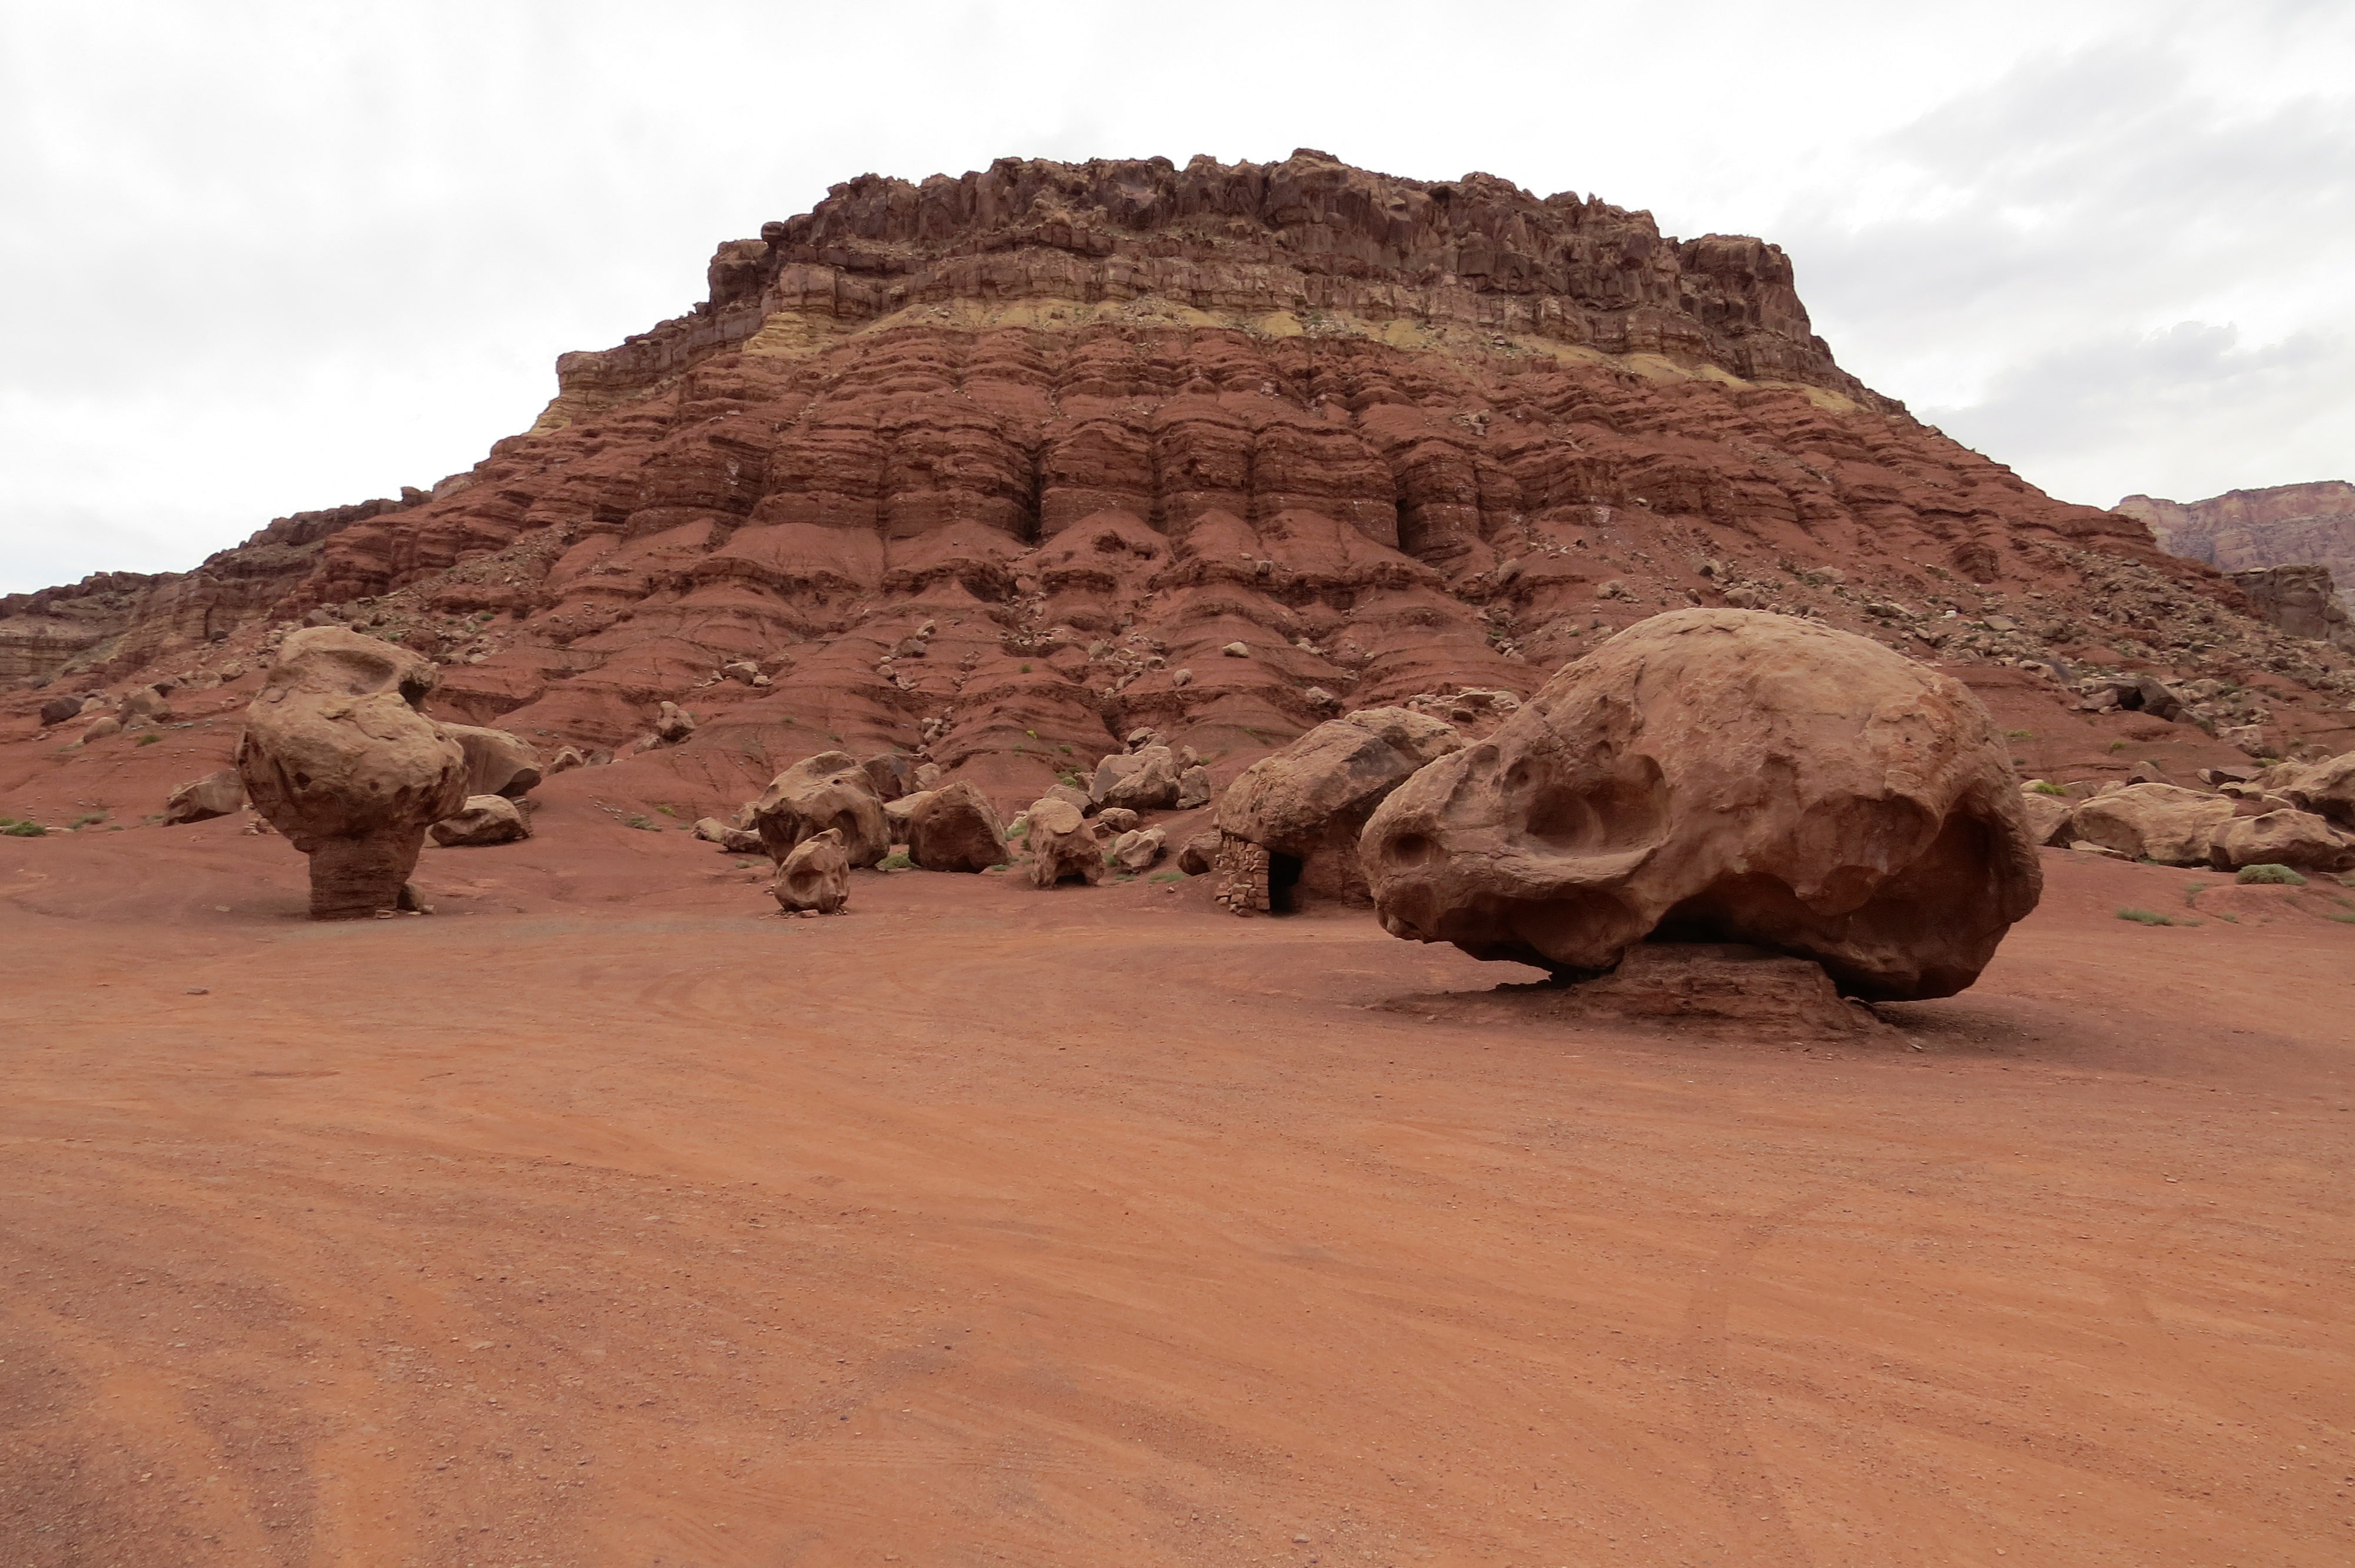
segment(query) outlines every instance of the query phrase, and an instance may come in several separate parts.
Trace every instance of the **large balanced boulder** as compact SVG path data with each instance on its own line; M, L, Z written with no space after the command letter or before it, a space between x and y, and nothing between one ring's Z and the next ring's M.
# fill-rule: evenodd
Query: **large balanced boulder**
M313 918L357 917L400 907L429 826L460 810L466 801L467 764L462 747L420 708L439 677L435 665L413 652L337 627L297 630L284 639L261 691L248 708L236 766L254 810L309 858Z
M510 732L493 727L444 724L444 732L458 742L466 758L468 797L485 795L519 799L542 780L543 771L537 753L530 745Z
M927 871L976 873L1004 863L1007 858L1004 829L989 800L969 781L959 780L921 795L922 803L910 816L907 841L909 855L916 865Z
M2355 834L2341 832L2318 814L2292 810L2277 810L2252 817L2233 818L2214 831L2210 848L2210 863L2217 870L2236 871L2252 864L2281 864L2302 872L2339 873L2355 867Z
M460 811L432 824L428 832L436 844L444 847L485 847L522 841L531 835L527 818L515 800L498 794L480 794L467 798Z
M1845 993L1876 1001L1945 996L1967 988L2041 894L2041 871L2006 750L1983 707L1963 686L1869 640L1792 617L1737 609L1691 609L1657 616L1626 630L1561 672L1480 745L1438 758L1390 794L1369 821L1359 848L1383 926L1400 938L1453 943L1476 957L1529 962L1572 980L1609 971L1639 941L1741 942L1817 960Z
M851 866L864 867L877 865L890 851L891 840L883 805L860 763L845 752L828 751L808 758L779 774L752 807L752 825L772 857L781 862L803 841L830 830L838 832L840 846Z
M826 915L839 912L847 903L850 863L840 829L830 828L799 842L783 859L773 881L772 895L786 913L814 912Z
M206 821L235 813L245 804L245 789L235 768L218 770L176 787L167 799L162 819L166 825L176 825Z
M1221 833L1269 852L1271 896L1276 908L1289 908L1295 893L1305 892L1363 904L1371 897L1359 857L1359 835L1376 807L1419 768L1462 747L1462 736L1446 723L1403 708L1366 709L1321 724L1283 749L1252 765L1220 796L1213 817ZM1238 912L1259 906L1256 883Z
M2233 802L2225 797L2162 783L2139 783L2105 791L2079 804L2070 817L2070 831L2073 837L2116 852L2128 858L2180 866L2208 866L2213 835L2234 817Z
M1067 801L1048 797L1034 803L1028 811L1027 846L1033 858L1029 868L1032 883L1046 889L1073 876L1092 885L1101 880L1105 871L1103 847L1081 810Z

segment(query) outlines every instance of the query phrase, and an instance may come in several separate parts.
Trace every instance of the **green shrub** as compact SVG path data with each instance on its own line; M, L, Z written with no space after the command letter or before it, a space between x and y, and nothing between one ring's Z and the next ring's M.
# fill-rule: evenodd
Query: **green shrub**
M1027 821L1007 832L1006 836L1009 842L1026 840L1031 825Z
M2288 866L2276 863L2256 863L2241 868L2235 880L2242 885L2274 885L2302 886L2307 885L2308 878Z
M910 855L904 851L895 851L879 863L879 869L887 872L912 869L914 863Z
M1028 662L1023 662L1020 667L1020 673L1027 674L1032 673L1032 665Z
M634 813L623 819L623 825L634 829L652 832L661 832L660 825L654 822L645 815Z
M2027 740L2034 738L2033 731L2023 729L2005 731L2006 738L2013 740Z
M162 737L154 733L146 733L138 736L134 743L135 746L144 747L158 743Z
M105 820L106 813L102 810L78 817L69 824L70 828L76 830L102 823Z
M0 830L0 836L28 838L47 836L48 830L38 823L28 821L17 821Z
M679 818L679 812L670 805L665 804L659 804L655 808L659 812L676 819Z
M2336 922L2351 925L2355 925L2355 913L2339 913L2330 915L2327 917Z
M2194 882L2187 885L2184 893L2184 898L2187 905L2193 904L2200 892L2204 891L2206 884Z
M2122 906L2115 912L2118 918L2147 926L2161 927L2177 925L2178 921L2158 912L2133 906Z
M2068 792L2065 788L2048 781L2040 780L2033 787L2033 792L2058 797L2066 797Z

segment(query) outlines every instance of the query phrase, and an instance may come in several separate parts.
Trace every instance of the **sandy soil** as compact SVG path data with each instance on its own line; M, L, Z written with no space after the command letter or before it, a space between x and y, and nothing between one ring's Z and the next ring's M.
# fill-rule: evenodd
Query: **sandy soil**
M1361 916L1237 922L1188 883L1038 894L1003 878L862 874L847 917L781 921L749 874L677 832L639 833L559 800L528 845L427 853L435 916L323 927L303 921L300 857L233 822L0 841L6 1195L0 1228L0 1563L63 1565L1482 1564L2342 1564L2355 1557L2355 1331L2349 1310L2355 935L2330 890L2186 893L2201 877L2048 852L2049 899L1972 993L1888 1011L1902 1036L1867 1046L1434 1022L1376 1008L1385 998L1531 977L1387 938ZM2154 928L2115 917L2128 904L2204 922Z

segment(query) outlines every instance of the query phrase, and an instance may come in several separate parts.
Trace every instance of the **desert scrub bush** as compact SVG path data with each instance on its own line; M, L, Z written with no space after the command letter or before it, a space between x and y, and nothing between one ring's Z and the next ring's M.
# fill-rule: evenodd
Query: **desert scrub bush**
M2195 904L2198 895L2205 889L2207 885L2198 882L2192 882L2186 885L2183 896L2187 905Z
M892 872L913 868L914 863L906 851L895 851L879 863L879 869L885 872Z
M2343 924L2355 925L2355 913L2334 913L2326 916L2330 920Z
M1030 830L1030 823L1025 821L1009 830L1005 836L1010 842L1014 842L1026 840Z
M103 823L106 818L104 810L83 815L75 819L69 824L70 829L77 830Z
M1187 874L1181 871L1174 871L1153 875L1149 880L1156 883L1166 883L1181 882L1187 879Z
M28 838L47 836L48 830L39 823L29 821L18 821L9 823L5 828L0 828L0 836Z
M2063 787L2048 781L2039 780L2032 787L2033 792L2056 797L2066 797L2069 791Z
M2135 906L2122 906L2115 911L2117 918L2147 926L2162 927L2181 925L2196 926L2199 922L2171 917L2154 911Z
M623 826L643 831L661 832L660 826L643 814L634 813L623 818Z
M144 747L157 744L162 737L154 733L146 733L138 736L134 743L135 746Z
M655 809L658 811L676 820L681 814L673 807L666 804L658 804Z
M2302 886L2307 884L2307 877L2287 865L2268 863L2253 864L2241 868L2235 881L2241 885L2274 885Z
M2012 740L2027 740L2034 738L2034 732L2027 729L2017 729L2005 732L2006 738Z

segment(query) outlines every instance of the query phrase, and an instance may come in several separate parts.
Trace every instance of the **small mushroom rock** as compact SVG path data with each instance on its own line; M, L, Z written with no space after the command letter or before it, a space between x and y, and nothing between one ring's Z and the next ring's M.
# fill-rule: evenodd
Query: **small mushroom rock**
M782 910L787 913L838 913L847 903L850 863L840 828L829 828L799 841L780 863L771 890Z
M167 826L190 823L229 815L238 811L245 803L244 785L234 768L221 769L178 786L167 799L162 820Z
M884 809L861 765L845 752L828 751L805 758L778 775L753 806L754 826L772 857L781 862L804 840L833 829L849 865L864 867L879 863L890 852L891 841Z
M1868 639L1795 618L1738 609L1684 609L1643 620L1563 669L1483 743L1425 766L1377 808L1361 838L1360 853L1385 929L1408 939L1451 942L1476 957L1529 962L1576 980L1609 971L1641 940L1743 943L1817 961L1845 993L1873 1001L1950 996L1974 982L2011 926L2036 906L2041 874L2006 749L1984 708L1962 685Z
M439 677L433 662L412 652L336 626L298 630L285 637L259 694L247 710L236 766L255 810L309 858L313 918L359 918L399 907L429 827L464 806L467 767L463 748L420 709Z
M1064 800L1044 798L1029 807L1027 846L1033 857L1029 874L1035 885L1047 889L1073 875L1092 885L1101 879L1104 869L1103 846L1079 809Z
M1372 896L1359 861L1359 836L1377 806L1420 768L1463 747L1461 735L1444 722L1401 707L1361 710L1322 724L1287 747L1249 767L1220 797L1215 816L1221 832L1269 851L1269 897L1276 908L1287 908L1295 888L1361 904ZM1259 899L1256 879L1246 901L1254 911L1272 907Z
M430 833L435 844L444 847L485 847L521 841L530 836L529 821L517 801L503 795L486 793L469 797L459 811L431 825Z
M1004 831L989 800L972 783L960 779L925 796L923 804L910 818L908 842L910 859L926 871L976 873L1005 863L1007 856Z

